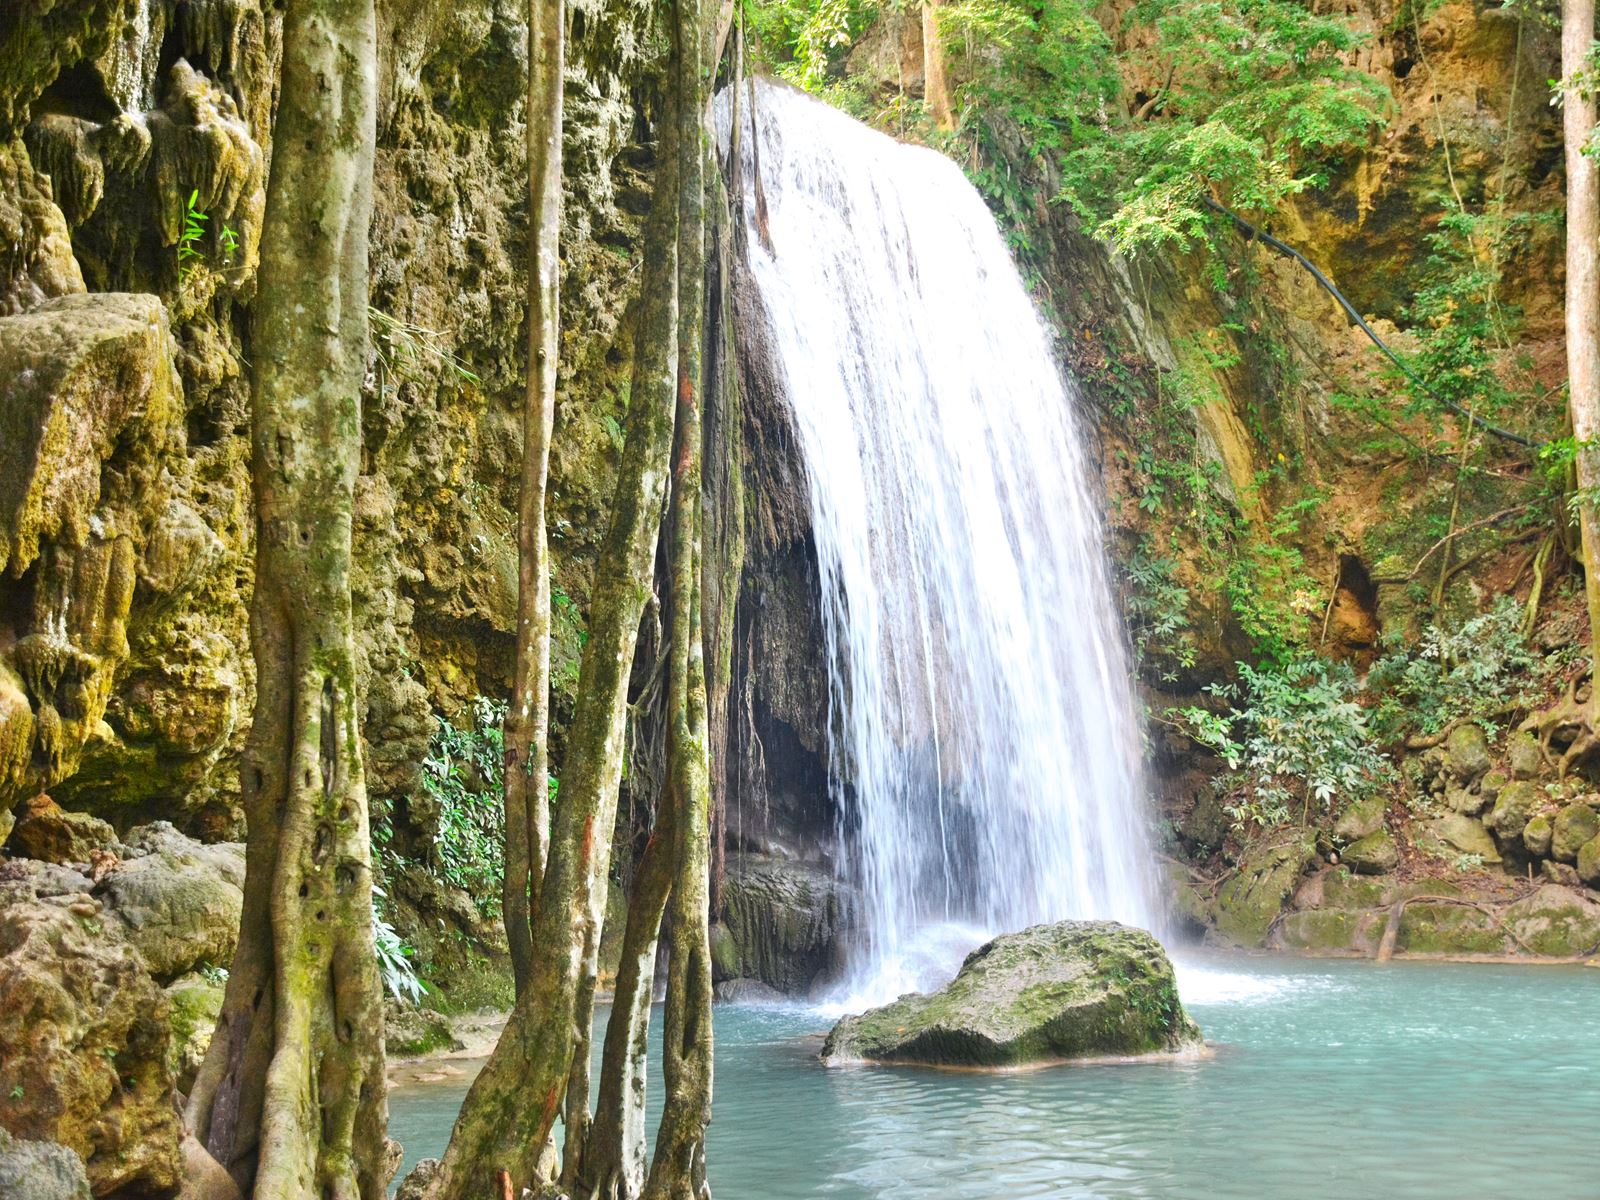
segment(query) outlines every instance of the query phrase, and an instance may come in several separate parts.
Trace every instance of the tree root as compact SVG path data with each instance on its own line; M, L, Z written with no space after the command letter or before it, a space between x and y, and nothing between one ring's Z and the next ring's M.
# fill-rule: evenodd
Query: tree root
M1575 768L1588 762L1600 751L1600 735L1595 728L1592 698L1581 702L1577 698L1578 677L1574 677L1569 683L1564 697L1548 708L1530 715L1519 727L1520 731L1537 734L1545 763L1557 766L1558 778L1563 779ZM1566 748L1558 753L1552 749L1552 744L1558 739Z

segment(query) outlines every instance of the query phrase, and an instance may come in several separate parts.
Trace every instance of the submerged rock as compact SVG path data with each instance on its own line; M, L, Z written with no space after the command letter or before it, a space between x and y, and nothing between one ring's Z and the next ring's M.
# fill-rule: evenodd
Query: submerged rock
M970 954L955 979L934 993L905 995L892 1003L840 1021L829 1034L821 1056L830 1065L865 1062L917 1065L1004 1068L1092 1057L1170 1053L1200 1045L1202 1035L1181 1006L1171 965L1159 943L1149 933L1112 922L1067 921L1002 935Z

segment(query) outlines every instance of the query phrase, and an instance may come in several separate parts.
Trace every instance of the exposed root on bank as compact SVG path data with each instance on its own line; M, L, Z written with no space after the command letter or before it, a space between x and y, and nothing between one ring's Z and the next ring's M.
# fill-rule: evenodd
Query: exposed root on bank
M1592 694L1580 702L1577 696L1579 678L1575 677L1569 681L1564 697L1549 707L1531 714L1519 727L1520 731L1536 733L1545 762L1557 766L1558 778L1564 779L1576 768L1588 764L1600 751L1600 736L1597 732Z

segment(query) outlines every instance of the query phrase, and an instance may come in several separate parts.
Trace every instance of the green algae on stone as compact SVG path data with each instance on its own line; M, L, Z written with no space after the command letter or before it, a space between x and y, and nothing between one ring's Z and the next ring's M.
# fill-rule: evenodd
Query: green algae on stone
M1315 854L1314 836L1308 830L1296 830L1250 847L1242 857L1238 869L1219 888L1216 904L1216 928L1224 936L1244 946L1259 946L1281 913L1301 874Z
M1007 1068L1085 1058L1172 1053L1200 1045L1200 1032L1182 1008L1171 965L1159 943L1149 933L1112 922L1067 921L1002 935L970 954L955 979L934 993L906 995L888 1005L842 1019L829 1034L821 1059L831 1065L859 1062L983 1068Z
M1600 835L1600 815L1585 802L1574 802L1561 809L1553 819L1549 856L1562 863L1575 863L1581 848L1589 841Z

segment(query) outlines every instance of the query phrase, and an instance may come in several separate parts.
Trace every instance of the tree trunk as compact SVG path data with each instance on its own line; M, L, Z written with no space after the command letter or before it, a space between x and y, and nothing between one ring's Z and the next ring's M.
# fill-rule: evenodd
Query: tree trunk
M676 850L674 809L676 802L670 789L660 802L657 819L639 864L630 898L617 978L603 1052L599 1096L584 1159L577 1172L575 1194L600 1200L636 1200L644 1186L646 1163L645 1110L647 1048L655 964L661 923L674 871L673 855Z
M550 852L534 909L533 955L528 982L489 1061L468 1091L433 1192L444 1200L481 1200L494 1192L500 1169L509 1172L514 1194L535 1181L537 1164L565 1092L578 1032L574 1020L588 957L589 929L598 927L603 906L622 763L626 690L640 620L649 588L666 479L676 361L675 169L667 158L658 172L656 202L646 231L644 276L636 316L636 360L628 427L609 529L597 563L574 714L551 831Z
M703 321L705 290L705 167L709 154L701 86L705 48L698 0L676 0L674 37L678 48L679 140L678 389L672 489L668 764L669 790L675 798L675 875L671 888L670 956L663 1042L664 1107L644 1196L648 1200L689 1200L708 1196L703 1138L711 1117L711 979L709 941L709 842L710 804L705 663L701 619Z
M1570 86L1564 95L1564 127L1567 180L1565 317L1570 417L1577 446L1576 473L1580 499L1579 519L1591 637L1592 682L1589 706L1591 726L1600 725L1600 500L1600 344L1600 183L1595 159L1582 152L1600 117L1595 97ZM1595 35L1595 0L1562 0L1562 73L1570 81L1583 69Z
M927 109L941 130L953 129L953 116L950 103L943 50L938 27L938 10L944 0L923 0L922 17L922 29L924 72L924 98Z
M253 724L241 766L241 792L249 827L244 913L221 1015L186 1114L199 1142L255 1197L380 1200L387 1186L381 985L372 942L370 845L354 676L350 573L353 490L360 453L359 395L367 352L367 251L375 136L375 26L372 0L289 0L284 23L282 80L254 314L252 465L257 524L251 627L257 682Z
M523 458L519 505L519 594L514 681L504 729L505 874L503 888L503 914L518 995L527 987L532 967L531 906L539 890L549 842L548 765L548 721L550 590L545 504L558 363L564 28L563 0L529 0L529 68L526 139L529 173L530 226L528 275L529 361L523 420Z

